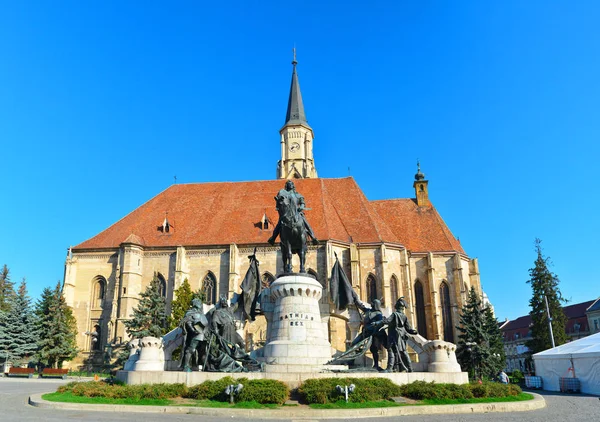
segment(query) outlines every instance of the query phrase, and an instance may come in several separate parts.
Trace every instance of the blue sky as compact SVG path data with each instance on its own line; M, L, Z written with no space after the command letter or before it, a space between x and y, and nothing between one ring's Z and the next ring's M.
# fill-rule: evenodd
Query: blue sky
M315 132L314 154L320 177L354 176L369 199L411 197L417 157L429 181L431 199L470 257L479 257L482 284L495 306L498 318L514 318L529 312L528 270L535 259L534 238L542 238L545 253L551 257L564 295L575 303L599 297L594 269L599 232L598 141L600 134L600 6L597 2L511 1L496 2L438 1L154 2L0 1L0 222L0 263L9 265L14 281L26 277L33 296L62 279L67 248L92 237L173 183L174 174L180 182L232 181L273 179L280 152L278 131L284 121L291 70L291 47L297 45L299 74L307 116Z

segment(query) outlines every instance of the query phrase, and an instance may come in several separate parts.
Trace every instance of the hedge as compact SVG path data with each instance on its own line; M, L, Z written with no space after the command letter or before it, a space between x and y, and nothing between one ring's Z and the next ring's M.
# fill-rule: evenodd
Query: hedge
M316 403L322 404L335 402L345 398L336 389L336 385L344 386L355 385L355 391L349 394L349 402L365 402L372 401L387 400L400 395L400 387L386 378L324 378L320 379L310 379L306 381L299 387L298 391L304 401L309 404Z
M101 397L115 399L121 398L144 399L170 399L178 397L190 398L200 400L229 401L229 397L224 392L227 386L233 384L242 384L244 387L238 395L234 396L235 402L252 401L263 404L283 404L289 398L289 388L283 383L276 380L248 380L247 378L235 379L231 377L225 377L215 381L208 381L188 388L183 384L153 384L131 385L117 384L113 385L103 382L72 382L59 387L56 392L63 393L70 393L76 396L89 397Z

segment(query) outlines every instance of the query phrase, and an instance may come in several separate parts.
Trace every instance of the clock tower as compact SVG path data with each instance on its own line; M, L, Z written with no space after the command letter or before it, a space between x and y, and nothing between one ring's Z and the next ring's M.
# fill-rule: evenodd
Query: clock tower
M316 178L317 174L314 162L312 145L314 136L312 128L309 125L304 110L296 68L297 64L296 57L294 48L293 70L285 124L280 131L281 159L278 163L277 170L277 179L283 179L306 178Z

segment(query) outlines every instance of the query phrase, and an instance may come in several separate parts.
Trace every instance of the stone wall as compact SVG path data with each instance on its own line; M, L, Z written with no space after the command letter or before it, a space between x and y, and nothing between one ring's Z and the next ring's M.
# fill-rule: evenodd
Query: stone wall
M90 356L90 335L97 324L101 329L100 341L102 346L111 343L118 344L128 339L123 323L131 314L138 302L139 294L144 291L156 272L164 278L166 289L165 294L169 311L175 289L187 278L193 291L200 289L207 274L213 273L217 282L217 295L232 295L240 292L240 284L249 266L248 256L253 253L255 245L227 245L197 248L145 249L139 245L123 244L119 250L76 252L66 260L65 296L77 319L78 345L82 352L74 364L80 364ZM423 288L428 339L444 340L444 322L440 286L446 282L450 293L450 313L453 327L458 323L459 312L466 298L468 290L473 285L481 295L477 262L457 253L411 253L399 245L383 244L352 244L330 241L316 246L311 245L307 254L306 267L324 287L320 305L323 321L329 328L329 340L335 350L345 350L347 343L360 331L360 317L354 308L339 313L330 307L328 282L336 253L355 290L363 301L367 302L367 278L374 277L377 297L383 299L386 314L390 313L397 297L404 296L409 305L405 313L416 328L415 282L419 281ZM256 245L256 251L261 273L275 277L282 272L280 248L268 245ZM248 338L247 345L254 348L260 345L266 334L266 321L260 316L255 322L246 324L243 328ZM95 297L94 285L99 282L105 283L104 298L100 303ZM294 255L293 266L298 269L298 258ZM458 335L454 327L454 341Z

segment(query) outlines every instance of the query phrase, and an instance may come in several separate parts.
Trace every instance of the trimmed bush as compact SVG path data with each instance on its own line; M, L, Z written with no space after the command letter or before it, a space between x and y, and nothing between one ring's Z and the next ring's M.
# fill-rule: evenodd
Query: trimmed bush
M507 385L499 383L489 382L466 384L437 384L433 382L415 381L415 382L401 386L401 395L415 400L456 399L486 398L491 397L499 397L518 396L522 391L517 385Z
M236 398L236 402L246 402L255 401L261 404L276 404L281 405L285 403L289 397L289 390L286 384L280 381L267 379L251 380L242 379L237 381L245 386Z
M387 400L400 395L400 387L386 378L324 378L322 379L310 379L303 383L298 390L304 401L310 404L315 403L323 404L330 403L334 403L345 397L336 390L337 385L344 386L354 384L356 388L353 393L349 394L349 402L361 402Z
M117 385L110 385L106 383L90 381L91 382L73 382L59 387L57 392L62 393L69 392L76 396L89 397L121 398L144 399L166 399L183 396L187 391L187 387L183 384L171 384Z
M228 385L241 383L237 380L236 380L231 377L225 377L215 381L209 380L197 385L190 387L187 392L183 397L201 400L229 401L229 399L224 391Z
M231 377L226 377L215 381L207 381L189 388L184 397L200 400L229 401L229 397L224 392L228 385L232 385L242 384L244 387L238 395L234 396L236 402L254 401L261 404L283 404L289 398L289 389L285 383L275 380L250 380L246 378L234 379Z

